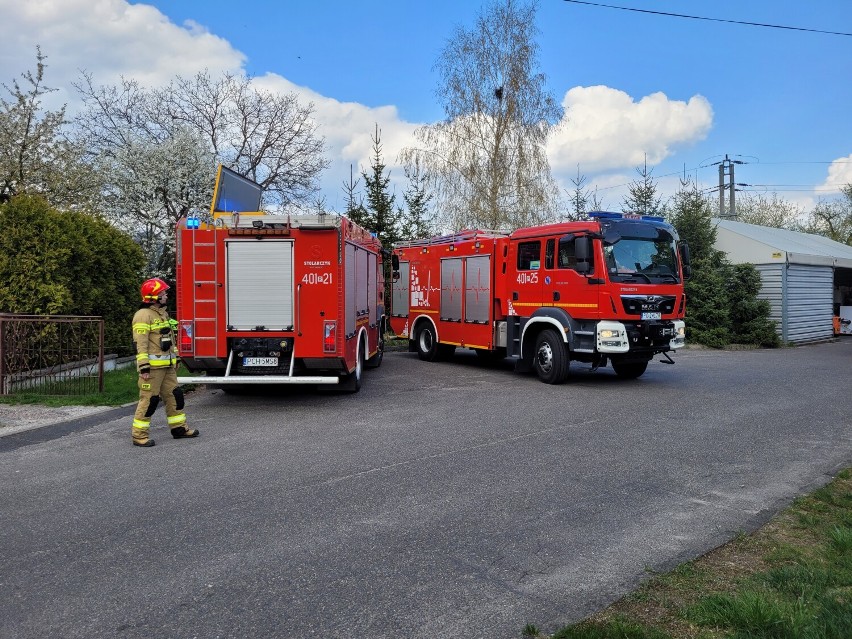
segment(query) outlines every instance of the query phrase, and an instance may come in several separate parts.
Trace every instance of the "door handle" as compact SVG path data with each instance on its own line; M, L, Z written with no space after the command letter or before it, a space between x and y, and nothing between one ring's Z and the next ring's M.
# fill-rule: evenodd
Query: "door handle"
M557 291L553 291L553 301L560 301L560 293Z
M513 301L518 301L519 297L519 293L518 292L514 292L513 291L512 296Z

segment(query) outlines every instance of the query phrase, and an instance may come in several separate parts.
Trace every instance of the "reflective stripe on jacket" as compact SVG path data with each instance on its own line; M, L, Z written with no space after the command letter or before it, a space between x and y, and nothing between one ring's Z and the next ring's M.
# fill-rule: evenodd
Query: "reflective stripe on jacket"
M160 368L174 366L177 361L177 346L175 336L176 321L170 319L165 308L146 307L138 309L132 320L133 337L136 348L136 361L137 371L147 368Z

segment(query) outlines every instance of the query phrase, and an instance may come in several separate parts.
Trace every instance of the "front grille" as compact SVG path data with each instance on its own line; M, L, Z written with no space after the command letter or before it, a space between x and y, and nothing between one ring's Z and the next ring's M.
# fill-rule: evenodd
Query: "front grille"
M676 296L644 295L625 295L620 298L627 315L640 315L644 312L659 312L665 314L673 314L676 301Z

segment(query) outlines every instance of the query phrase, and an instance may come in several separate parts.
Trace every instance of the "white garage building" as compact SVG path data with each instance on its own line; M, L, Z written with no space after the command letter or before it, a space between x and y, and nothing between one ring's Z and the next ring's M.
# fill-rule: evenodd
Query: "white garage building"
M772 308L771 319L775 321L782 342L801 343L829 339L834 336L833 317L847 304L852 305L852 247L821 236L719 219L714 219L717 229L716 248L725 252L732 263L753 263L761 274L762 288L759 297L769 301Z

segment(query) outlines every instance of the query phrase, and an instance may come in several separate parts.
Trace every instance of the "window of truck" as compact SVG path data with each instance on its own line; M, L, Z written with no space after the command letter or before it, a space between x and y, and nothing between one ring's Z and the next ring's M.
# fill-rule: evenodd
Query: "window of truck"
M523 242L518 244L518 251L517 266L518 270L537 270L540 268L541 250L541 241L534 241L532 242Z
M558 268L576 270L578 262L576 256L576 251L575 238L567 236L560 239L559 245L558 262ZM594 254L590 252L589 261L589 268L588 273L594 272Z
M655 239L622 236L619 242L604 247L604 254L608 273L613 281L637 280L649 282L678 282L677 252L674 239L666 233Z

